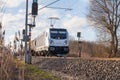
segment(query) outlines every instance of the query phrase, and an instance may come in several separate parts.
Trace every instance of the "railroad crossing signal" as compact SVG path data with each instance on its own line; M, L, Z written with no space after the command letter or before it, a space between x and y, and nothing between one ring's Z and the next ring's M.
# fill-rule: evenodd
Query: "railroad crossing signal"
M37 16L38 14L38 5L37 0L33 0L32 7L32 14L33 16Z

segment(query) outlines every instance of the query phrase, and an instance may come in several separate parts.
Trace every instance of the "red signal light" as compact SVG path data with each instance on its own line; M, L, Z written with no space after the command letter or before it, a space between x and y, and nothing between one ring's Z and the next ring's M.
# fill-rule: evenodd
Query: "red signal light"
M38 15L38 3L34 3L36 2L32 3L32 15L36 15L34 16Z

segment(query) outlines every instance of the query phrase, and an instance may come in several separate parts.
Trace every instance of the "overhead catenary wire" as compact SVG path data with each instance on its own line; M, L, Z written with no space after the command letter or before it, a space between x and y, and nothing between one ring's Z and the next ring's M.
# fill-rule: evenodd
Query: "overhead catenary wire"
M77 0L73 0L72 4L69 4L69 0L66 1L66 2L63 3L63 4L69 4L68 6L65 7L47 7L47 8L62 9L63 10L64 9L66 12L72 11L74 9L72 8L77 3ZM62 20L66 15L61 15L60 19ZM61 0L62 1L62 0ZM63 1L64 1L64 0ZM71 1L71 0L70 0Z
M64 9L65 11L69 10L73 10L69 8L68 8L56 7L45 7L48 8L60 9Z
M42 10L42 9L46 8L59 9L60 10L61 9L62 10L69 11L73 10L71 8L59 7L48 7L51 5L61 0L57 0L43 7L38 9L38 10Z
M42 6L44 7L37 9L39 10L43 9L59 1L61 0L57 0L53 2L49 4L47 4L46 6Z

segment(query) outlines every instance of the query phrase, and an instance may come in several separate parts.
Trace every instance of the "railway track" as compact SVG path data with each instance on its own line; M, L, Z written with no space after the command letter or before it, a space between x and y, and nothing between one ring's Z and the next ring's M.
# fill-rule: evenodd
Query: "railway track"
M46 57L40 56L32 56L32 58L33 60L38 59L59 59L57 58L62 59L69 59L67 60L71 59L75 60L73 59L77 59L80 60L78 59L87 60L112 60L119 61L120 59L120 58L100 58L92 57L88 58L76 57L66 57L68 56L63 57L59 57L51 56L53 57L45 56Z

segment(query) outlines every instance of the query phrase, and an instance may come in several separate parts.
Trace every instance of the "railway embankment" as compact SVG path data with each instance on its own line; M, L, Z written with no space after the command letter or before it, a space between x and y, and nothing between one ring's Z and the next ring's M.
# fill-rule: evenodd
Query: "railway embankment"
M61 77L61 80L120 80L120 59L87 59L71 58L41 58L37 59L36 57L36 62L34 64L45 70L52 72L53 74L58 76Z

